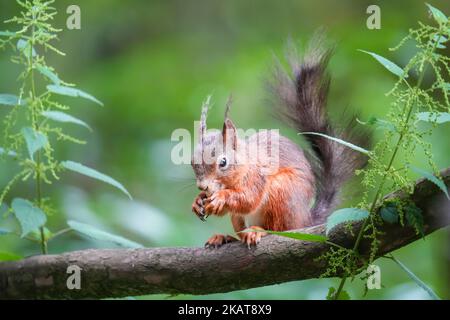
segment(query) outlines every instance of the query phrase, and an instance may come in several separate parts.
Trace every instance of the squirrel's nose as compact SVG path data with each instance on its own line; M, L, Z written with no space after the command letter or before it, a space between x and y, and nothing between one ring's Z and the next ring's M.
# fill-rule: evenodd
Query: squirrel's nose
M208 187L209 186L202 184L204 183L198 182L197 181L197 186L200 190L205 191L207 191Z

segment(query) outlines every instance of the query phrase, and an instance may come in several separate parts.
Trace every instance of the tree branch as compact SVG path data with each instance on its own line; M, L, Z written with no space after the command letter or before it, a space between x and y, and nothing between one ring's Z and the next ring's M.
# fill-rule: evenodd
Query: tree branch
M43 299L50 298L100 298L162 293L171 294L203 294L223 292L251 288L297 280L317 278L326 270L326 262L315 259L328 250L329 246L325 244L300 241L276 236L266 236L256 248L249 249L240 243L230 243L218 249L190 248L159 248L135 249L86 250L66 253L59 255L34 256L20 261L0 263L0 299L33 298ZM393 193L387 197L408 197L423 210L425 235L450 224L450 202L436 185L426 180L418 180L413 196L399 192ZM406 245L420 238L411 227L403 227L397 224L386 224L380 227L384 233L381 237L379 255L383 255ZM69 290L66 285L68 276L67 269L71 264L81 267L81 290ZM345 227L341 225L331 234L331 241L344 246L350 246L354 238ZM321 225L298 231L320 234L324 232L325 226ZM450 186L450 167L440 172L447 186ZM361 247L361 254L368 253L368 244L363 241ZM357 229L361 224L354 224Z

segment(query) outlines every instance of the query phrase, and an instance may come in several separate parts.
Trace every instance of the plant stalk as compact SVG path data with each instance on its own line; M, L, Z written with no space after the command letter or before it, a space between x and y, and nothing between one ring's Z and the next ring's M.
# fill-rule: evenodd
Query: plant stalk
M415 95L411 94L408 98L408 100L406 104L407 112L406 118L393 152L376 193L372 202L369 212L369 217L374 214L377 207L377 204L383 188L386 181L386 178L392 166L398 152L410 120L414 107L415 99ZM358 253L359 246L363 236L364 231L368 224L369 218L363 221L363 223L360 229L356 240L352 250L353 250L354 254ZM424 65L425 61L425 57L423 57L421 64L422 68L415 89L416 90L420 89L422 84L425 73L426 65ZM346 280L349 275L345 274L341 279L339 286L333 298L335 300L337 300L344 287ZM432 53L435 49L437 44L436 42L431 49Z
M31 89L31 103L32 109L31 109L33 125L35 130L38 131L39 129L39 125L37 121L37 117L35 109L36 97L36 93L34 77L34 66L33 55L34 41L35 27L34 22L31 29L31 36L29 54L30 81ZM42 189L41 184L42 180L41 173L41 155L39 150L36 157L36 195L37 205L40 209L42 205ZM45 238L45 231L43 226L40 227L41 245L41 250L42 254L48 254L47 242ZM34 13L33 18L35 19Z

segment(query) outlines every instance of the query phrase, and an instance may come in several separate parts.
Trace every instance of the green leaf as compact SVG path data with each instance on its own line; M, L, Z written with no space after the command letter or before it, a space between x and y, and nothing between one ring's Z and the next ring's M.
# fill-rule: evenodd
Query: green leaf
M442 87L442 89L446 90L446 91L450 92L450 83L444 83Z
M276 235L293 239L300 240L315 242L325 242L329 239L327 237L320 235L294 232L276 231L265 230L263 231L267 233ZM248 231L260 231L258 230L248 229L250 230Z
M45 213L39 208L34 205L29 201L21 198L15 198L12 202L11 206L14 212L15 216L19 222L22 230L21 238L22 238L31 232L37 230L45 224L47 220Z
M19 255L13 253L2 251L0 251L0 261L14 261L21 260L23 257Z
M70 87L58 85L54 85L50 84L52 85L47 85L47 89L51 92L56 94L74 97L81 97L92 101L102 106L103 106L103 103L91 95L78 89Z
M325 134L313 132L302 132L298 134L305 135L317 135L323 137L341 144L346 146L354 150L368 155L369 151L361 147L357 146L353 144L337 138L329 136Z
M415 229L416 233L421 235L423 237L425 236L424 231L424 224L423 217L421 209L414 205L414 204L410 204L406 206L405 211L406 218L407 222L407 224Z
M42 65L38 65L37 68L37 69L40 73L46 77L56 85L60 85L61 81L59 78L51 69L47 67Z
M376 128L383 128L392 131L396 131L396 129L394 125L390 122L386 120L380 119L375 117L371 117L367 122L364 122L357 119L357 122L364 125L374 125L378 127Z
M432 112L434 113L428 112L418 112L416 116L419 121L431 122L434 123L441 124L446 122L450 122L450 113L442 112Z
M440 24L446 24L448 21L448 19L445 14L438 9L434 7L427 3L426 3L431 13L436 21L437 22Z
M393 203L387 203L385 206L380 209L380 215L384 221L389 222L387 223L393 224L398 223L399 217L396 205Z
M119 189L127 195L131 200L132 198L128 191L123 187L124 186L112 178L91 168L85 166L79 163L71 161L64 161L60 164L67 169L98 180L102 181L111 185Z
M0 36L4 36L9 37L15 36L17 34L14 32L4 31L0 31Z
M45 147L48 143L48 139L47 138L44 134L40 132L36 132L33 128L27 127L23 128L22 129L22 133L25 139L30 158L34 161L34 153Z
M369 215L368 211L356 208L346 208L335 211L327 218L326 227L326 234L328 235L332 229L341 224L350 222L361 221L367 218Z
M98 229L92 226L75 221L67 221L68 225L75 231L92 239L97 240L108 242L127 248L141 248L144 247L140 244L127 239L120 236L114 235Z
M350 295L345 290L341 290L341 291L337 300L351 300ZM326 298L328 300L334 300L334 297L336 290L334 287L330 287Z
M362 50L359 49L359 51L370 55L373 57L388 70L392 73L400 77L408 78L408 75L404 73L403 68L402 70L399 66L385 58L377 54L368 51Z
M40 230L34 230L26 237L37 242L41 242L41 234ZM53 237L53 234L48 228L44 227L44 237L45 241L47 241Z
M83 121L77 118L63 112L59 111L45 111L41 114L45 117L52 120L64 123L72 123L80 125L87 128L87 129L91 130L90 126L88 125Z
M23 54L28 57L29 56L30 48L30 43L27 41L23 39L19 39L17 43L17 48L20 52L21 50ZM33 48L31 48L32 52L32 56L34 57L37 55L35 49Z
M12 233L12 232L6 229L0 228L0 236L2 235L6 235Z
M23 101L19 101L19 97L15 95L9 94L0 94L0 104L3 105L14 106L19 105L23 105Z
M448 199L450 200L450 197L448 192L447 187L443 181L431 173L428 172L419 168L411 166L411 169L428 180L432 182L438 186L445 194Z
M433 300L441 300L437 294L427 285L419 278L408 268L402 263L398 260L392 255L388 257L393 260L396 264L400 266L401 270L402 268L407 274L416 284L427 292Z
M7 155L11 157L16 157L17 155L18 154L14 151L9 150L7 153L6 150L4 148L0 147L0 155L6 154Z
M437 35L435 34L430 42L431 42L431 45L435 45L437 49L444 49L447 47L443 44L446 43L448 40L449 39L442 35Z

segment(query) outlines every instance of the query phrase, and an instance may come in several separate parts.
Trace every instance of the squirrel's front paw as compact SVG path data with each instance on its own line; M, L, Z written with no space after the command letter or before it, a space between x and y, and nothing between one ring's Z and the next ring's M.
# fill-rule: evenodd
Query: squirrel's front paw
M216 215L220 215L224 212L226 201L230 193L226 190L220 190L210 195L212 196L205 200L207 204L205 207L205 211L208 215L212 214Z
M192 205L192 211L203 221L205 221L205 213L204 202L207 197L207 195L203 190L195 199Z

